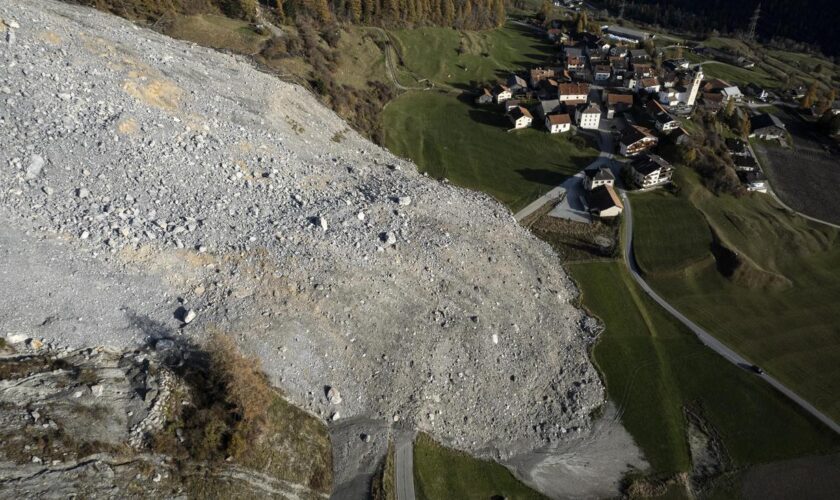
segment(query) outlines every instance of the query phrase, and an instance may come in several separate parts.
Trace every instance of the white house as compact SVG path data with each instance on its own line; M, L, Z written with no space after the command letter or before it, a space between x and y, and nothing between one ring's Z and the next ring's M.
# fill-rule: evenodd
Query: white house
M610 218L615 217L621 214L623 210L623 205L619 197L611 185L602 185L589 191L586 191L584 197L590 213L601 218Z
M499 84L494 87L493 92L494 98L497 104L501 104L508 100L512 98L512 93L509 87Z
M604 82L609 80L612 74L612 68L608 65L596 65L594 75L595 81L600 82Z
M571 127L571 117L567 114L552 114L545 117L545 125L549 132L553 134L556 133L561 133L568 132Z
M578 126L582 129L599 129L600 121L602 113L600 106L596 103L589 104L589 106L582 110L578 110L577 116Z
M508 114L509 118L514 126L514 129L519 129L526 128L530 127L533 121L533 118L530 112L525 108L520 106L511 110Z
M643 78L637 81L637 90L642 91L649 93L653 93L660 92L661 86L657 78Z
M666 161L657 155L649 154L632 161L629 165L629 169L631 177L636 185L641 188L647 188L663 184L670 182L674 168Z
M733 99L737 101L741 101L743 97L741 90L736 86L732 86L722 89L720 92L726 102L730 99Z
M590 85L583 83L562 83L558 85L558 99L562 102L576 101L579 102L586 102L590 89Z
M615 177L609 168L605 167L601 167L599 168L585 169L583 183L585 189L590 191L600 186L613 186L615 181Z

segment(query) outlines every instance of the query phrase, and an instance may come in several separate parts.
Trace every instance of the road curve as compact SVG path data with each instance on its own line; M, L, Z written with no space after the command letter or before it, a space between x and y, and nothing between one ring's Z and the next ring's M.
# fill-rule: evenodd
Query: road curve
M415 500L415 495L413 469L413 441L414 437L413 433L407 432L397 432L394 439L395 463L394 472L395 476L396 500Z
M624 259L632 277L645 292L656 302L693 332L702 343L716 352L732 363L742 368L752 366L751 362L742 357L685 316L652 289L642 277L637 266L634 256L632 236L633 232L632 208L626 193L622 191L621 196L624 202L625 224L625 234ZM834 431L840 435L840 426L832 419L821 412L786 386L766 373L754 375L759 377Z

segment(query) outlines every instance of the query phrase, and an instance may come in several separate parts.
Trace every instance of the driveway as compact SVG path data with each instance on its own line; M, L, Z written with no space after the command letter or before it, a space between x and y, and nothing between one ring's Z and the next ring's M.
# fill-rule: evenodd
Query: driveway
M601 152L598 157L583 170L568 178L560 185L554 188L515 214L515 219L519 222L544 206L548 203L560 200L549 215L558 218L571 220L576 222L591 223L592 217L586 210L580 198L584 191L582 184L585 169L597 168L603 166L609 166L618 179L619 178L621 165L615 160L614 149L614 138L610 128L613 124L613 120L602 119L597 132L599 145Z

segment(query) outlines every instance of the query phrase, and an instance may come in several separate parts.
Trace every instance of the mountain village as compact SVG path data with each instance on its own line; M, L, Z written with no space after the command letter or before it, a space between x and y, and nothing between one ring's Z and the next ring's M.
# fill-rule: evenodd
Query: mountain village
M585 191L580 197L585 211L595 217L610 218L621 214L623 206L615 190L616 175L624 177L628 188L651 189L670 183L674 167L667 161L654 153L660 144L685 145L691 135L682 122L690 120L695 109L717 114L728 107L730 112L749 98L763 103L769 99L768 92L753 83L743 90L719 78L707 78L701 64L692 64L682 56L683 46L676 46L678 58L662 60L663 52L653 44L656 35L645 31L614 25L601 27L601 35L580 30L570 33L559 20L546 23L547 29L536 28L557 50L556 59L546 66L532 68L526 73L511 73L505 81L479 89L475 101L476 105L498 106L510 120L512 131L528 128L544 129L549 134L581 133L596 135L603 152L612 157L617 154L627 159L623 171L594 165L584 171L580 183ZM748 191L767 192L765 178L748 142L729 138L727 145L741 182ZM784 125L775 115L757 112L745 119L749 124L749 137L785 142L787 135Z

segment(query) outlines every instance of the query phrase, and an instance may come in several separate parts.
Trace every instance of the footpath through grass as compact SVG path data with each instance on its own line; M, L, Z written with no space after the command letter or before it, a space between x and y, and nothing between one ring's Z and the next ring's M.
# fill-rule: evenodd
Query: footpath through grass
M635 251L639 261L645 263L648 282L681 311L735 350L763 368L835 420L840 420L840 295L840 231L805 220L783 209L770 196L757 194L740 199L724 196L716 197L703 188L693 172L679 168L680 195L648 194L633 198L633 203L646 208L635 215L637 234ZM724 248L715 262L710 251L705 264L675 270L674 263L694 261L708 244L697 240L696 246L671 244L677 226L681 234L700 234L710 225ZM704 214L706 221L687 215L692 206ZM686 206L684 210L671 210L678 203ZM671 270L667 275L655 272L663 268Z
M573 143L570 134L548 134L545 130L530 129L508 132L510 123L501 111L491 107L475 106L467 99L437 92L408 92L388 105L383 113L384 144L390 151L414 161L424 171L436 178L446 178L456 185L488 193L515 211L559 184L566 178L585 168L599 153L582 138L575 139L580 145Z
M655 473L675 473L689 470L691 466L686 434L685 406L702 416L719 435L727 453L736 467L840 449L840 439L748 371L731 364L699 342L694 335L648 298L633 282L622 261L569 264L569 271L581 288L583 305L606 323L606 330L593 350L593 359L604 376L609 396L619 406L622 421L644 452Z
M483 500L494 498L504 498L512 500L541 499L547 498L522 484L504 467L494 462L479 460L460 452L443 447L421 432L414 443L414 466L415 492L418 499L439 500L466 500L470 499Z

